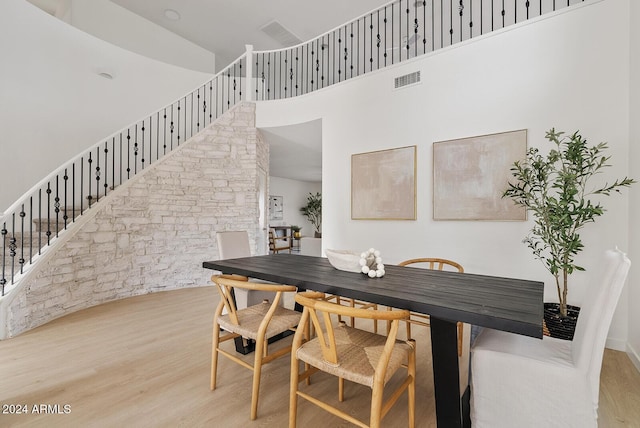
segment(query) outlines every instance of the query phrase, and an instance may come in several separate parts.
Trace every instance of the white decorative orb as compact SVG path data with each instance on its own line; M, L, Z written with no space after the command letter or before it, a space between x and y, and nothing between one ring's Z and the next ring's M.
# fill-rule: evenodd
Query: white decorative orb
M380 257L380 253L381 255L380 251L376 250L374 250L373 253L375 257Z
M384 270L384 264L380 263L378 263L376 267L377 267L377 270Z
M363 259L365 259L367 256L367 252L362 252L364 253L361 253L360 257Z
M382 259L381 257L377 257L376 256L375 261L377 264L381 264L382 263Z
M371 254L373 254L376 250L373 248L371 248L367 251Z
M363 258L359 260L360 267L361 266L363 266L367 265L367 261Z
M362 273L367 274L370 270L371 269L367 266L362 266L362 270L361 268Z
M376 273L376 275L378 278L383 276L385 273L385 271L383 270L377 270Z
M375 276L377 275L375 270L369 270L368 275L371 278L377 277Z

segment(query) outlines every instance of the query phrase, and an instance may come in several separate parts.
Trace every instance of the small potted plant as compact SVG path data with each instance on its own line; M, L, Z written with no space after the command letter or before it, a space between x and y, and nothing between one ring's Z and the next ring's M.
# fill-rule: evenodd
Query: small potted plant
M321 237L322 209L322 202L321 193L317 192L316 194L309 193L307 200L307 204L299 209L302 213L314 227L315 231L314 235L317 239Z
M546 156L542 156L537 148L529 148L524 160L515 162L511 170L513 177L518 181L510 182L502 197L511 197L515 203L524 207L533 214L534 225L530 233L523 242L531 249L534 255L554 277L558 295L559 304L545 303L545 314L547 326L552 329L548 316L552 315L554 305L558 308L559 315L555 316L561 324L569 325L566 339L572 339L578 308L572 307L575 317L568 317L567 295L569 276L575 271L586 270L575 262L574 258L584 247L579 234L580 230L588 223L593 222L606 211L600 202L592 202L589 198L595 195L609 195L613 192L619 192L621 187L628 187L636 181L626 177L616 180L613 184L595 185L590 182L592 177L608 166L609 157L603 154L607 147L606 142L588 147L587 142L577 131L570 136L564 136L564 132L556 132L553 128L546 133L546 138L556 146Z

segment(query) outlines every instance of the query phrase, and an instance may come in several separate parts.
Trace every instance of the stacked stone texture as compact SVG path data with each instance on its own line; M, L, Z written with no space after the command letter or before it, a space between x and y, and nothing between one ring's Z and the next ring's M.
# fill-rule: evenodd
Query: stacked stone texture
M154 292L209 284L212 272L202 268L202 261L218 259L215 236L217 231L232 230L248 230L254 249L258 218L257 184L259 171L267 174L269 151L255 128L255 104L242 103L232 109L203 131L117 189L84 215L76 228L68 231L60 244L52 247L46 259L35 265L14 293L6 310L8 335L12 336L71 312L117 299Z

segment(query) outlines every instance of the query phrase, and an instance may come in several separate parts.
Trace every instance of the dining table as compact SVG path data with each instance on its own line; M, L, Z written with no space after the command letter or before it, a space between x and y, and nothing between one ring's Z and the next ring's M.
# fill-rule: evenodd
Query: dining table
M294 285L300 290L312 290L429 315L435 403L437 426L446 428L469 427L469 386L461 394L457 336L457 321L542 339L543 335L543 282L495 276L385 265L385 276L373 278L366 275L337 269L330 264L327 258L289 254L272 254L240 258L203 262L203 267L227 274L237 274L283 284Z

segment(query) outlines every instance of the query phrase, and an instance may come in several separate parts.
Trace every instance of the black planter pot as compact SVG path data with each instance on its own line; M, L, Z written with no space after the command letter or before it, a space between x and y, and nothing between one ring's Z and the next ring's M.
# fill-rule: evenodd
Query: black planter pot
M580 307L567 305L567 316L563 318L560 314L559 303L544 303L544 320L549 333L548 335L555 338L566 340L573 340L576 325L579 314Z

